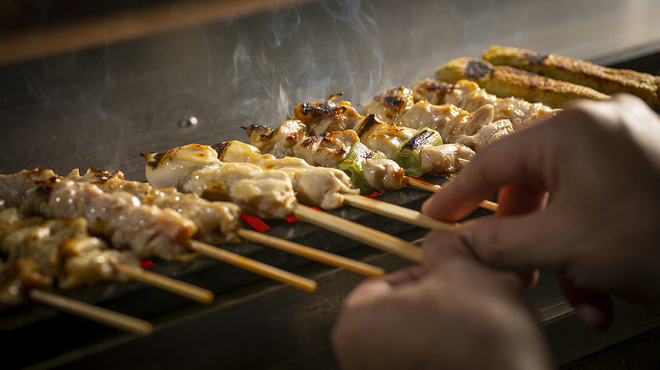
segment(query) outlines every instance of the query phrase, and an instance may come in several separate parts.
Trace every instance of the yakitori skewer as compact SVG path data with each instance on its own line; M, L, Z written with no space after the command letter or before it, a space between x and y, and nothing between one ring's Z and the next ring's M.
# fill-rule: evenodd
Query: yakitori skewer
M176 187L179 191L196 193L208 199L217 199L230 200L241 207L242 212L264 218L283 218L293 215L308 222L313 222L320 226L320 220L310 220L309 216L335 224L322 226L349 237L354 237L354 229L359 225L328 214L321 217L308 212L310 208L299 203L295 195L304 192L311 198L319 197L321 204L333 204L341 193L333 192L328 199L322 194L318 194L319 187L327 187L328 173L324 171L318 179L324 180L314 182L313 177L292 177L284 168L276 169L264 169L252 163L228 163L220 161L214 148L202 145L192 144L188 146L176 148L164 153L148 154L143 155L148 161L146 167L147 180L154 186L158 188ZM416 245L399 240L395 244L383 240L394 238L387 234L373 230L370 234L379 236L361 241L365 244L397 254L405 258L413 258L415 262L420 262L421 252L411 257L409 250L420 250ZM333 182L331 186L342 186L343 181ZM345 226L341 229L336 229L335 225L340 223ZM299 186L306 183L308 185L305 191ZM304 171L303 176L313 173ZM299 191L294 191L294 187L298 187ZM337 175L344 174L338 170Z
M41 273L34 261L24 258L18 258L10 262L0 265L0 310L19 305L31 301L41 304L119 329L137 333L141 335L149 335L153 329L152 325L148 322L106 309L98 307L64 296L48 291L52 286L54 279Z
M431 229L451 229L457 225L436 220L411 209L369 198L359 196L355 190L351 191L348 187L354 188L356 184L350 184L353 178L341 173L338 169L312 166L301 158L287 157L276 159L271 155L260 153L259 149L249 144L234 140L210 146L218 152L218 160L233 163L247 162L258 166L264 169L276 169L284 171L291 176L298 199L305 201L308 205L317 206L326 209L332 209L343 205L347 205L418 226ZM316 197L305 195L310 193L307 188L310 180L315 176L322 176L325 180L317 180L313 187L317 193L323 194L323 200L315 200ZM361 145L357 142L351 150L351 154L357 152L355 147ZM328 197L332 197L336 201L328 202ZM332 186L327 186L334 181L338 185ZM307 177L307 181L302 180L301 177ZM342 163L346 163L345 159Z
M83 219L58 219L44 220L39 216L21 220L19 211L15 208L6 208L0 211L0 246L0 250L7 258L9 262L20 258L33 260L41 273L48 276L56 281L58 288L66 290L103 281L126 281L130 279L144 282L203 303L210 303L213 299L213 293L205 289L145 270L139 267L139 261L128 251L121 252L109 248L105 242L87 234L87 222Z
M138 198L126 192L106 193L92 183L75 181L57 176L50 170L36 171L24 171L12 175L0 175L1 196L11 206L19 206L28 214L39 214L45 217L53 217L84 218L88 221L90 233L106 236L114 248L129 249L139 258L158 257L169 260L192 249L202 254L242 267L249 266L251 271L258 272L275 280L311 291L317 287L315 281L272 267L263 270L264 265L243 256L208 245L203 248L198 247L204 243L192 240L192 236L198 231L194 222L171 209L163 209L142 204Z
M85 175L81 177L77 169L73 171L66 177L76 180L92 182L107 192L126 191L138 197L142 202L173 209L195 221L199 230L194 237L213 242L220 242L238 237L264 245L275 248L316 261L370 276L383 275L382 269L363 263L281 239L265 234L252 233L240 227L240 210L238 206L232 203L206 200L193 193L182 193L171 188L159 190L147 183L126 180L120 170L113 173L96 169L89 169Z

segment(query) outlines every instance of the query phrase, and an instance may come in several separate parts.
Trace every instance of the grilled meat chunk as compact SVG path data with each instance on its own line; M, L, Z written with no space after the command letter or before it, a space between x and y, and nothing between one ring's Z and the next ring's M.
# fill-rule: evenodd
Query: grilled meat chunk
M556 109L571 100L583 98L598 100L610 99L610 96L587 87L538 75L508 66L495 66L482 59L464 57L455 59L438 68L435 73L437 79L452 84L464 78L475 82L488 91L502 98L513 96L532 102L540 102Z
M352 129L364 118L351 106L350 102L345 101L341 101L337 104L331 101L342 94L338 95L334 95L324 102L301 103L294 108L294 118L303 122L309 135L317 135L326 132Z
M510 47L492 46L488 49L483 51L483 59L494 65L509 66L539 75L588 87L600 92L610 95L619 92L634 94L646 101L649 105L655 108L660 108L659 91L660 77L630 70L609 68L601 66L582 60L550 53L544 54L529 50Z
M467 80L460 80L453 85L431 79L425 79L414 84L411 88L415 94L417 101L427 101L435 105L452 104L469 112L473 112L489 103L494 109L494 120L509 119L516 131L525 128L541 119L549 117L557 113L560 109L554 109L541 103L530 103L522 99L513 97L501 98L489 93L474 82Z
M378 119L397 124L400 117L408 111L414 105L414 99L412 91L405 87L401 86L387 89L384 90L373 98L372 101L365 106L365 115L374 114Z

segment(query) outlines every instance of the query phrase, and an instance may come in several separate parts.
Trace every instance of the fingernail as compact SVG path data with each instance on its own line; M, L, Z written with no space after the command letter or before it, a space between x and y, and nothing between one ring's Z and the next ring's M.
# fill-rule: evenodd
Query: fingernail
M577 311L582 320L588 325L593 328L600 328L605 322L606 318L604 314L594 306L587 304L582 304L577 307Z

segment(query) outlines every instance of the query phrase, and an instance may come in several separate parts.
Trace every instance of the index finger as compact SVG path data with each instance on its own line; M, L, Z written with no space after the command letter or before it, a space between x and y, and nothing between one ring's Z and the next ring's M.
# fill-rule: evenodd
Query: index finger
M423 204L422 212L434 218L449 221L459 220L467 216L477 208L480 201L492 197L502 186L526 184L536 188L540 191L548 189L553 173L546 149L546 142L547 136L552 134L545 125L539 124L501 139L480 151L455 179L447 184Z

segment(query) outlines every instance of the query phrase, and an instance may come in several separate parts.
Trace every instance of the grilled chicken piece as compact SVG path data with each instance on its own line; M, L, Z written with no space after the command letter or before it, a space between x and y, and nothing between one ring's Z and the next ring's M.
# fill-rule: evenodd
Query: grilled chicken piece
M340 95L334 95L324 102L301 103L294 108L294 119L301 120L306 126L306 130L309 135L316 135L327 132L334 131L340 131L352 129L364 118L351 106L350 102L345 101L341 101L337 104L331 101Z
M125 180L123 173L119 171L113 173L96 169L89 169L84 176L80 176L77 169L70 173L67 177L76 181L84 181L93 183L100 187L103 191L111 193L122 191L127 192L139 198L142 203L175 210L188 219L192 220L198 228L195 238L204 242L213 244L239 240L236 232L240 225L240 207L228 202L208 201L193 193L182 193L173 188L157 189L147 183Z
M378 119L397 124L400 117L408 111L414 105L414 99L412 91L405 87L401 86L387 89L375 96L370 103L365 106L365 115L374 114Z
M312 165L324 167L336 167L339 163L343 161L353 144L360 141L354 130L345 130L343 131L331 131L308 137L304 140L293 147L294 156L303 159Z
M429 146L421 148L421 169L427 172L434 173L455 172L463 167L459 159L469 161L474 157L475 152L465 145L456 143L453 143L436 146Z
M261 154L260 150L254 146L235 140L233 140L210 146L216 150L218 159L223 162L237 162L258 163L265 159L274 159L275 157L269 154Z
M416 134L417 130L412 128L389 123L383 121L377 118L374 114L369 114L356 128L356 132L362 143L370 149L384 153L387 158L393 158L394 154L404 142L408 140Z
M150 154L141 153L140 155L147 159L146 172L147 181L154 187L159 188L174 187L181 190L189 178L181 175L187 175L197 170L212 165L220 166L221 162L218 158L217 151L210 146L195 144L184 145L165 152ZM181 182L173 182L174 178Z
M267 159L258 164L263 170L273 169L277 169L287 173L291 179L299 202L308 205L321 207L323 209L334 209L343 206L343 198L342 194L359 194L359 190L355 188L349 177L344 172L334 168L313 167L301 158L289 157L278 159Z
M382 193L388 191L400 189L404 187L405 170L398 165L397 163L390 159L368 159L363 167L363 174L367 182L377 191Z
M190 175L191 181L184 187L183 191L195 193L209 200L229 200L238 205L243 213L247 213L261 218L282 218L291 214L296 198L290 178L283 171L271 170L264 171L256 165L249 163L227 163L222 166L205 168L194 172Z
M102 281L128 281L128 276L115 270L113 263L121 263L127 265L139 266L139 262L131 252L109 249L106 243L97 238L89 236L87 232L87 222L83 219L50 219L38 225L21 227L2 234L0 248L8 257L9 262L24 259L30 260L41 274L57 281L58 289L70 289L92 284Z
M265 218L275 218L279 219L284 218L290 215L296 203L296 199L291 180L285 172L277 170L264 171L249 179L242 180L237 183L232 190L232 200L241 206L241 209L246 213Z
M499 97L505 98L511 96L518 97L531 102L540 102L552 107L558 108L569 101L582 98L601 100L611 99L610 96L587 87L545 77L507 66L495 66L482 59L464 57L455 59L436 69L435 75L438 80L453 84L462 79L466 79L476 82L483 88Z
M191 180L180 190L187 193L191 192L199 195L206 199L213 200L228 201L232 201L232 191L238 182L251 178L262 172L262 169L257 165L249 163L222 163L222 166L212 166L205 168L186 174L182 174L182 176Z
M452 104L469 112L473 112L482 107L489 104L494 106L494 120L509 119L516 131L525 128L541 119L553 116L560 109L553 109L541 103L530 103L522 99L513 97L501 98L489 93L474 82L467 80L460 80L453 85L427 78L416 83L411 87L415 94L416 101L427 101L435 105Z
M630 70L609 68L601 66L579 59L553 54L543 54L529 50L510 47L492 46L487 50L483 50L483 59L495 65L504 65L559 80L585 86L609 95L619 92L624 92L636 95L644 100L651 106L655 108L660 108L660 98L659 93L660 77Z
M459 143L477 151L495 139L513 133L513 127L510 121L504 119L493 123L494 109L492 105L485 105L471 114L451 104L439 105L434 105L424 101L419 101L401 119L401 125L418 129L428 127L437 131L441 134L444 143Z
M7 205L20 208L24 215L38 214L50 218L86 218L90 234L107 237L115 247L121 249L131 249L137 257L144 258L156 256L165 259L171 259L186 252L185 244L197 231L195 224L175 211L141 204L138 198L126 192L106 193L94 184L77 182L56 175L50 171L24 171L11 175L0 175L0 197L8 199L7 194L20 194L14 198L25 200L20 203ZM20 189L16 185L25 186Z
M270 154L277 158L283 158L293 154L292 147L304 139L307 135L307 126L300 120L293 119L284 122L274 130L269 129L263 126L253 125L248 126L246 134L250 139L251 144L262 152Z

